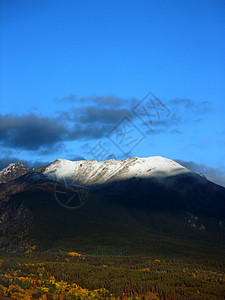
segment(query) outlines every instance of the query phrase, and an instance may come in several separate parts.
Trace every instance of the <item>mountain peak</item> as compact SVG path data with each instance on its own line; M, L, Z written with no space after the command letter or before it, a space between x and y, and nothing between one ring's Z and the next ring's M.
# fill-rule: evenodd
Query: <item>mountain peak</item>
M58 159L46 166L43 172L49 179L56 180L63 184L66 181L68 185L82 185L87 186L112 182L120 180L124 180L137 177L142 178L156 177L159 178L186 173L192 173L192 172L174 161L160 156L154 156L152 157L144 157L146 158L133 157L121 160L114 160L110 159L105 161L89 160L72 161L64 159Z
M0 172L0 184L3 183L5 183L15 179L25 174L29 171L29 168L22 162L20 161L16 163L11 163L5 168L1 171Z

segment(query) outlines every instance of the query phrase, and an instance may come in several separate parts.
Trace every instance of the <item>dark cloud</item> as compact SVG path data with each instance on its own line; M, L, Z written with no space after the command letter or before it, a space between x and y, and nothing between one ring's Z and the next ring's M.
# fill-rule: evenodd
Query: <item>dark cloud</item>
M130 100L129 99L125 99L113 96L92 96L94 97L86 98L81 98L81 101L86 102L97 103L95 104L100 105L98 104L111 107L116 107L125 105L126 103L127 105Z
M59 154L59 156L62 152L66 151L64 142L63 141L62 142L58 142L54 145L51 145L47 147L43 147L39 150L34 152L36 152L39 155L43 156L50 155L53 153L55 154Z
M85 124L75 123L73 127L68 133L67 140L82 140L95 139L104 138L106 134L111 127L112 126L99 124L94 124L88 123L90 124Z
M197 114L204 114L209 112L212 111L212 105L210 101L204 101L198 102L191 99L185 98L175 98L177 99L173 99L168 102L168 106L170 107L172 111L183 110L184 110L187 112Z
M202 119L198 117L210 110L210 103L206 101L198 102L187 98L183 99L178 98L170 100L166 105L160 100L156 100L162 105L159 107L146 107L146 114L148 115L143 116L143 120L137 120L137 116L133 112L134 104L143 103L135 99L124 99L113 96L92 96L84 98L79 98L74 94L58 99L57 101L74 103L74 107L69 110L65 111L59 113L60 118L72 123L75 130L70 135L71 138L81 138L88 137L97 138L106 134L107 127L116 125L118 123L125 117L134 120L140 128L149 134L159 134L168 131L172 134L177 132L178 126L181 133L180 125L192 122L200 122ZM162 106L166 109L167 115L163 115ZM80 104L78 107L75 103Z
M177 116L176 114L170 113L170 115L164 118L161 117L159 118L150 119L148 129L147 134L158 134L168 132L171 134L177 134L178 132L181 133L180 129L178 129L181 123L182 125L183 121L182 117Z
M68 111L59 112L58 117L59 115L59 118L67 122L67 121L77 125L83 126L85 125L90 127L91 124L111 125L112 126L120 121L125 117L132 119L136 118L134 114L132 114L131 110L124 108L111 108L92 106L86 106L88 107L77 108L73 108Z
M192 100L187 98L183 99L177 98L175 99L173 99L169 101L169 104L172 105L179 105L183 106L187 108L190 108L194 106L195 104L196 103Z
M225 187L225 172L219 168L215 168L209 167L203 164L199 164L192 161L185 161L177 159L176 160L177 162L187 168L194 172L199 173L197 174L201 173L209 180L215 183Z
M167 108L169 109L170 113L167 118L160 118L157 120L153 120L151 128L153 128L152 133L154 132L155 134L164 132L168 131L172 134L182 133L182 126L189 125L194 123L197 124L204 121L204 117L207 113L212 111L212 107L210 102L206 101L198 102L191 99L185 98L183 99L177 98L173 99L166 103Z
M113 96L94 96L83 98L79 98L73 93L68 96L54 100L63 103L68 102L73 103L73 106L63 111L58 112L57 117L53 118L49 117L41 117L34 113L21 116L9 114L7 115L0 115L0 145L3 149L7 149L35 151L41 155L48 155L63 150L67 141L88 141L92 139L101 139L107 136L107 133L113 129L117 124L126 117L130 119L143 133L156 134L160 134L166 131L175 134L182 131L181 125L191 121L200 122L202 114L207 112L209 108L209 102L201 102L197 103L189 99L173 99L167 104L169 115L164 116L162 110L154 111L155 107L150 107L150 109L147 121L149 126L144 125L144 122L133 113L131 108L134 103L137 103L137 99L124 99ZM184 110L189 110L189 113L184 112ZM194 119L189 116L194 114ZM181 114L178 110L181 109Z
M90 106L85 108L84 107L84 111L82 115L77 118L77 120L83 123L97 123L101 122L105 124L115 124L117 123L126 116L129 116L130 118L134 118L134 117L128 109L119 109L121 108L115 109L111 109L101 108Z
M46 155L60 147L63 148L63 142L80 139L94 139L103 137L110 127L106 125L105 126L103 121L99 124L92 124L86 120L81 122L75 122L70 126L61 118L48 118L39 117L34 114L24 115L26 116L6 115L0 115L0 146L10 149L17 149L35 151L42 151Z
M131 99L125 99L114 96L98 96L82 97L80 98L78 97L74 94L70 94L70 95L60 98L55 98L54 100L57 102L66 102L76 104L80 103L81 104L89 103L98 105L102 105L110 107L120 106L123 105L127 105L128 102L131 102Z
M79 98L74 94L67 96L56 100L59 102L68 102L73 103L72 107L63 111L58 111L58 117L69 125L72 129L68 136L69 139L88 139L92 138L96 139L105 137L108 131L110 130L125 117L132 119L136 117L135 116L128 107L131 106L132 100L130 99L123 99L118 97L112 96L94 96Z
M0 115L0 142L2 146L12 148L18 148L28 150L37 150L43 147L49 147L62 140L67 136L67 131L64 125L57 119L45 118L41 118L34 114L30 114L25 116L7 115Z
M62 97L63 98L58 98L58 97L53 100L56 102L71 102L71 103L79 101L79 97L78 99L77 96L74 94L70 94L70 95Z

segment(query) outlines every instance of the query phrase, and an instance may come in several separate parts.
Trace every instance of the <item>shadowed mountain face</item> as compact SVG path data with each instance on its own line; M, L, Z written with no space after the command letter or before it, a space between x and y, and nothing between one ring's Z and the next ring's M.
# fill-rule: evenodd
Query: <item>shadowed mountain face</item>
M146 160L137 158L119 162L100 162L92 161L84 163L84 161L72 163L59 160L41 169L44 173L31 171L0 186L0 249L7 249L24 250L35 242L42 249L60 247L68 249L75 248L95 249L99 247L128 251L152 253L159 252L163 255L174 251L185 255L185 251L195 244L194 251L198 252L199 241L203 243L206 248L213 244L217 247L224 243L225 199L225 188L221 187L169 160L160 159ZM86 193L85 205L81 205L82 195L81 191ZM86 183L86 188L76 185ZM79 207L79 209L70 209L73 207ZM210 248L211 254L215 250ZM79 169L83 168L78 175Z
M128 207L160 211L187 211L204 216L221 219L225 219L225 189L209 181L204 177L190 171L174 161L161 157L157 157L141 158L135 157L121 161L111 160L100 162L94 160L90 161L85 161L73 162L66 160L59 159L42 169L43 173L47 178L56 180L63 184L64 183L70 186L75 186L78 184L89 187L100 195L118 204Z
M153 178L132 178L127 180L119 181L103 185L98 185L95 188L98 193L103 195L112 201L127 207L133 207L141 209L160 211L178 211L188 211L199 216L209 217L223 220L225 217L225 189L197 175L195 177L191 174L181 174L183 175L178 175L166 177L160 180Z

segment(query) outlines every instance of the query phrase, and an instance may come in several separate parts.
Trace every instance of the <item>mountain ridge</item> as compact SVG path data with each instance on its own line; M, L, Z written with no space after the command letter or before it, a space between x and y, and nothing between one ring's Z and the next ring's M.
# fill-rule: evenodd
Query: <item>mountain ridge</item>
M0 184L5 183L11 180L16 179L16 178L21 176L25 174L30 170L25 164L20 161L16 163L11 163L6 167L2 170L0 172Z
M160 178L184 173L189 173L194 174L194 173L176 162L172 160L158 156L143 158L136 157L120 160L116 160L112 159L104 161L90 160L71 161L64 159L58 159L53 162L42 169L43 174L52 179L62 183L66 180L68 185L77 184L90 186L97 184L101 184L137 177L141 178L152 177L156 177Z
M85 180L84 184L89 185L93 183L101 183L113 181L113 179L117 180L116 175L114 178L113 176L121 173L125 173L126 169L132 167L132 163L136 162L137 167L141 166L140 162L149 164L149 169L144 171L151 172L141 177L155 176L160 177L167 176L169 169L169 163L170 165L171 171L175 172L176 174L171 174L169 175L176 175L178 173L178 169L180 173L189 173L195 176L200 176L208 180L202 173L198 174L183 166L179 163L174 160L165 158L161 156L151 156L149 157L133 157L125 159L119 160L110 159L105 161L89 160L85 160L73 161L59 158L52 162L46 165L44 165L36 169L34 168L28 168L23 162L12 163L0 171L0 184L5 183L16 178L25 174L30 171L33 171L46 174L46 176L54 180L56 179L61 180L60 176L68 179L68 173L71 172L71 168L80 173L84 173ZM101 180L98 178L97 182L95 182L95 178L91 179L92 183L89 184L86 175L90 178L90 173L96 174L96 171L101 173ZM60 174L54 173L52 169L62 166L64 163L66 176L64 176L63 172ZM140 170L133 170L133 174L130 174L130 176L124 176L125 180L131 177L140 177L140 174L138 174ZM116 169L110 174L106 174L106 168L111 164ZM113 178L104 178L105 175L112 175ZM172 165L177 167L176 171L174 167L172 169ZM77 167L79 166L83 166L83 169ZM64 178L63 180L62 184L65 184ZM85 175L84 169L86 169L86 173Z
M153 251L159 246L151 244L151 240L159 244L162 253L167 252L166 247L176 248L176 235L187 244L194 238L204 238L204 243L212 245L216 239L216 245L224 239L225 224L225 188L217 185L171 160L160 157L144 158L133 158L119 161L111 160L103 162L97 162L96 160L75 162L59 159L34 171L30 170L25 174L0 185L0 249L27 249L34 240L41 248L48 249L61 245L66 248L71 247L87 247L94 248L100 245L111 248L118 247L126 247L142 251ZM84 206L79 202L82 189L88 191L88 198ZM158 236L162 236L163 243L157 241ZM166 243L168 238L171 244ZM135 245L138 239L139 245Z

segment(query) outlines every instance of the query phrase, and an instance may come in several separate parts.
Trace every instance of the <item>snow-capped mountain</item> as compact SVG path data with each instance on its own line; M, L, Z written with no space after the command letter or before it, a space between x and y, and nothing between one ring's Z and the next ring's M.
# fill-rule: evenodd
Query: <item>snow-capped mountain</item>
M101 161L91 160L71 161L63 159L58 159L46 166L44 166L34 172L27 170L23 164L10 165L1 174L9 174L18 178L11 180L0 186L2 193L6 195L24 190L30 187L51 181L54 184L58 183L66 187L75 188L86 187L92 190L92 192L111 201L119 203L120 205L138 207L143 209L158 210L173 210L188 211L194 213L221 219L225 217L225 189L209 181L205 178L191 171L172 160L158 156L153 157L141 158L135 157L118 161L114 160ZM18 171L26 173L18 177ZM17 174L14 170L18 170Z
M163 210L175 211L188 211L196 214L219 218L224 218L225 198L224 188L218 186L209 181L205 178L191 171L172 160L158 156L153 157L141 158L135 157L118 161L114 160L100 161L92 160L71 161L62 159L58 159L41 170L43 174L50 179L71 187L84 186L91 188L93 192L121 205L131 207L137 207L143 209L165 211Z
M29 172L29 170L22 162L18 162L16 163L12 163L10 164L5 168L1 171L0 172L0 184L3 183L5 183L15 179Z
M166 177L184 174L196 174L174 161L169 159L158 156L154 157L142 158L135 157L118 161L113 159L102 161L91 160L71 161L63 159L58 159L49 165L43 170L43 174L50 179L55 180L63 184L72 185L80 185L87 186L101 184L107 184L112 182L125 180L133 178L156 178L160 179Z
M185 236L190 233L191 243L196 233L204 231L207 238L211 236L210 227L214 228L212 232L223 237L225 217L225 188L210 182L204 177L193 172L174 161L163 157L155 156L156 157L141 158L135 157L118 161L114 160L101 161L91 160L72 161L59 159L34 171L28 169L22 164L11 164L0 173L4 175L8 173L7 182L0 185L0 247L6 247L14 249L14 244L22 245L16 240L19 233L23 230L25 239L33 238L44 245L52 245L49 240L57 244L59 239L63 243L64 239L72 242L77 236L76 246L88 236L88 241L93 240L93 244L99 246L99 237L103 235L107 244L114 243L110 240L113 235L117 241L117 236L121 233L119 240L123 241L129 231L131 234L131 243L136 244L136 238L142 235L143 228L145 228L147 239L151 239L152 233L162 235L161 228L165 228L166 235L165 246L168 242L167 235L169 231L172 236ZM83 193L88 196L85 201L85 205L80 206ZM21 171L23 175L11 180L14 176L18 176ZM10 232L10 239L4 232ZM136 233L136 225L140 227ZM33 230L26 231L29 226ZM74 210L74 206L80 208Z

